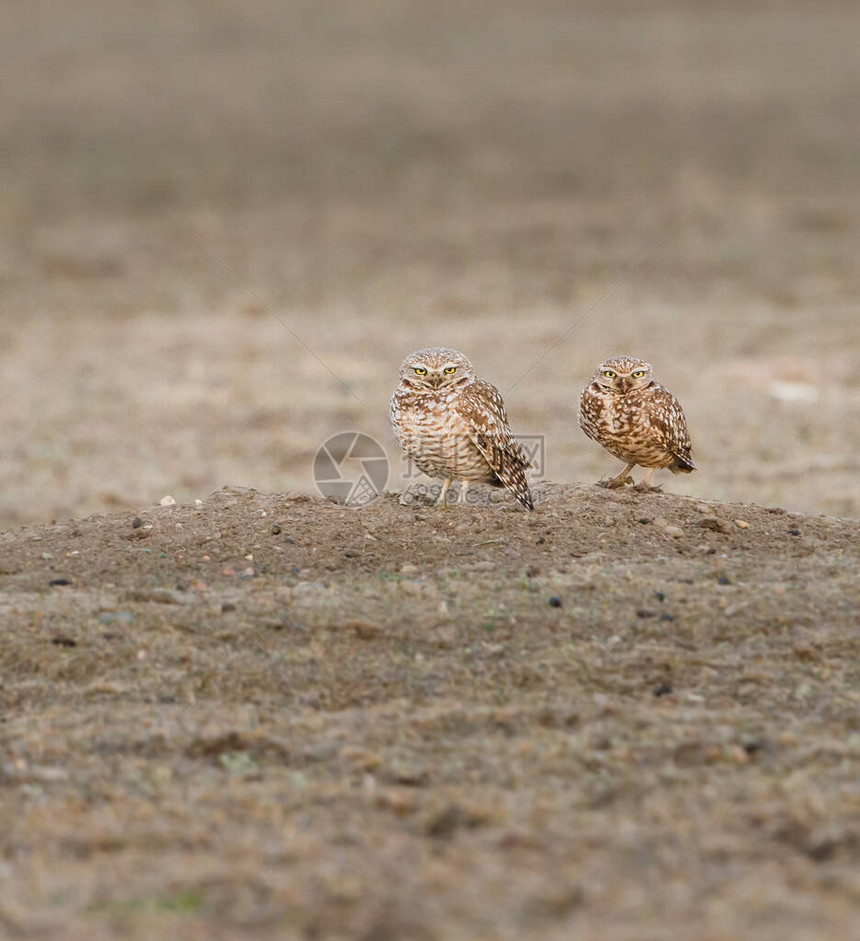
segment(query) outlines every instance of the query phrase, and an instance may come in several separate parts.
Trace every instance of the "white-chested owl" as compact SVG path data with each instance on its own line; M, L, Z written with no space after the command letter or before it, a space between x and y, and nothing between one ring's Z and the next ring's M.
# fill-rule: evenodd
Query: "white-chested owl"
M603 487L618 488L631 481L630 472L637 465L646 469L643 481L636 489L651 490L650 479L655 469L668 468L674 473L689 473L696 469L691 459L692 447L684 414L676 397L653 378L651 365L635 357L620 356L608 360L600 365L581 395L579 423L586 435L599 443L614 456L625 462L626 466L616 477L600 482Z
M444 480L438 503L444 504L452 480L462 481L460 499L465 501L468 484L473 481L506 487L525 508L534 508L525 472L530 465L523 450L512 434L501 395L494 386L476 377L472 363L464 354L454 349L433 347L412 352L400 366L400 381L391 398L390 415L394 437L423 473Z

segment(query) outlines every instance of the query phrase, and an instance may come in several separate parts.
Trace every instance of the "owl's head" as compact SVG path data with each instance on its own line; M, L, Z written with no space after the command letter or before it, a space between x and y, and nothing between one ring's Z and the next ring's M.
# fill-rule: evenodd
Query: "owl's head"
M470 360L462 353L454 349L433 347L415 351L405 358L400 368L400 377L402 382L414 389L426 391L436 391L457 385L474 377L474 368Z
M623 395L633 391L647 387L653 382L652 365L635 357L625 355L612 358L602 363L594 374L592 381L597 383L601 388L616 394Z

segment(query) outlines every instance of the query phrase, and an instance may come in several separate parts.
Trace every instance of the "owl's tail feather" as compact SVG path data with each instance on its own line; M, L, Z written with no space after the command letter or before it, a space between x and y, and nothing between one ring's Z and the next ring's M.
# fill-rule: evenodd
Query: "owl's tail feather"
M524 508L530 511L535 509L526 474L526 470L532 466L521 447L515 442L514 455L508 455L508 459L502 466L508 472L501 475L504 484Z
M530 465L519 445L515 442L507 448L483 434L478 434L472 439L495 475L494 486L502 486L509 490L520 504L528 510L535 510L525 471Z
M684 473L690 473L697 469L690 458L675 454L673 463L669 467L673 474Z
M524 468L516 465L512 466L508 465L503 472L503 476L497 475L490 485L496 487L503 487L509 490L520 504L529 511L534 510L534 505Z
M517 501L526 509L530 511L534 511L534 505L532 497L527 484L523 487L518 487L512 491Z

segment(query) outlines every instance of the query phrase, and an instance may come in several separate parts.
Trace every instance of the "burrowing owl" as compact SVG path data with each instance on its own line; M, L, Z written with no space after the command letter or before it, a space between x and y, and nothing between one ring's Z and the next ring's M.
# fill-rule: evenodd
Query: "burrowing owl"
M530 510L534 508L525 472L530 465L521 447L512 435L501 395L493 385L475 377L473 365L465 355L455 349L434 347L419 350L409 355L400 366L400 382L391 399L390 416L395 438L424 474L444 480L438 503L444 504L451 481L462 481L460 500L465 501L469 482L476 481L506 487L522 505Z
M691 459L691 444L683 411L675 396L653 379L651 365L635 357L619 356L606 361L600 365L581 395L579 423L586 435L599 443L614 456L625 462L626 466L615 478L600 482L603 487L618 488L633 480L628 474L637 465L646 468L643 480L637 489L651 490L650 478L656 468L668 468L674 473L690 473L696 468Z

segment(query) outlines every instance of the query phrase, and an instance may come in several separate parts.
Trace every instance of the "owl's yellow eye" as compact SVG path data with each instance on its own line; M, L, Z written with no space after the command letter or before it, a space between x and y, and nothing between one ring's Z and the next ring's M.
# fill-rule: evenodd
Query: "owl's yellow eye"
M444 369L444 373L447 374L452 374L456 371L456 367L454 366L449 366Z
M616 377L616 373L615 372L610 370L607 370L603 372L604 377L611 379Z
M416 367L415 369L415 373L420 376L423 376L427 374L427 369L423 367Z
M646 371L642 370L637 370L631 373L633 378L640 378L644 376Z

